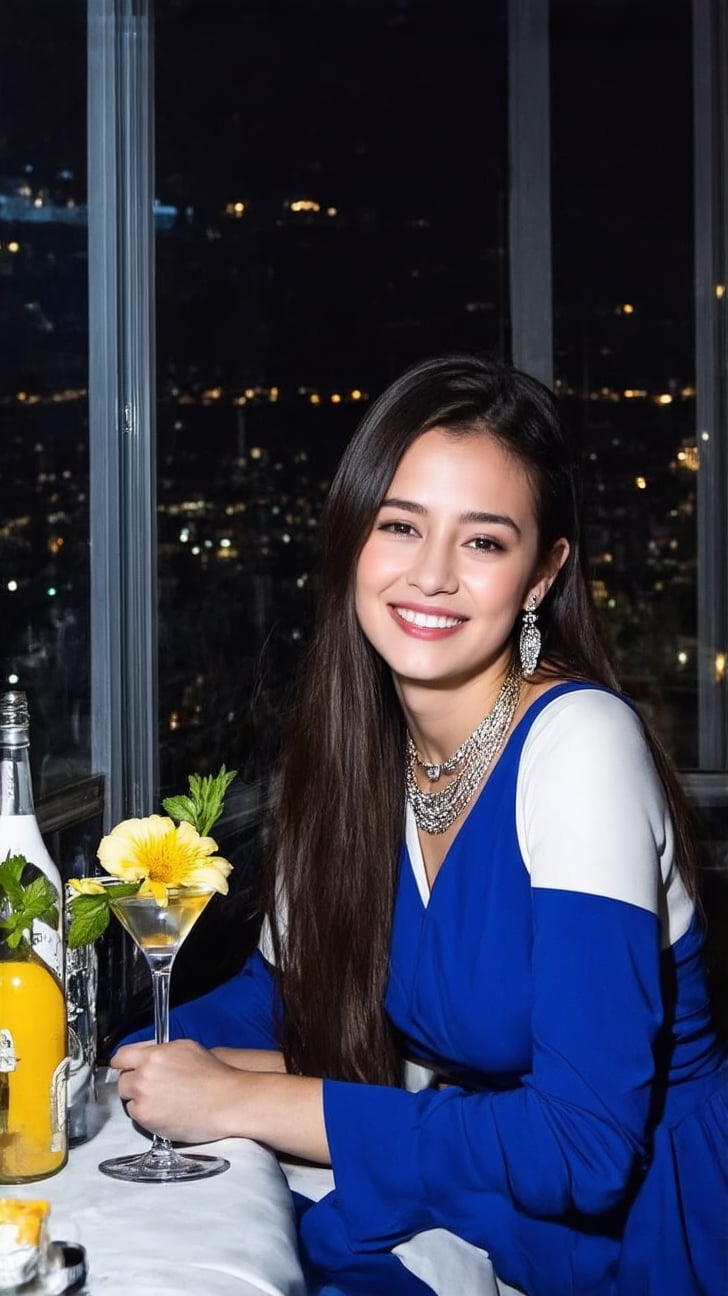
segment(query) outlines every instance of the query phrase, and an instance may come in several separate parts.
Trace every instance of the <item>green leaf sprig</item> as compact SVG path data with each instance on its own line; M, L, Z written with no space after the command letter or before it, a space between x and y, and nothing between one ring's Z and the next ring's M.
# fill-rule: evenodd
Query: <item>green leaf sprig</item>
M162 804L168 815L175 820L189 822L202 837L207 836L222 813L227 790L237 773L236 769L227 773L223 763L217 775L200 776L196 774L189 776L189 795L182 795L166 798Z
M93 943L105 932L110 920L111 903L114 898L135 894L139 890L140 882L126 883L106 886L103 893L82 893L73 895L68 904L70 922L67 933L67 947L74 948Z
M188 821L201 836L207 836L223 812L227 790L237 774L236 770L227 772L224 763L216 776L202 776L195 774L189 776L189 794L165 798L162 804L169 817L178 822ZM114 899L134 894L141 885L141 881L131 882L106 883L102 892L89 891L73 894L68 903L69 925L67 933L67 944L70 949L93 943L104 933L110 921L111 906ZM82 879L80 885L85 882L92 883L95 879Z
M7 945L14 950L19 946L25 934L29 933L35 920L40 920L54 927L58 921L57 893L46 876L39 876L27 885L22 885L22 876L28 862L23 854L8 855L0 865L0 895L2 899L1 907L4 916L0 918L0 928L5 931Z

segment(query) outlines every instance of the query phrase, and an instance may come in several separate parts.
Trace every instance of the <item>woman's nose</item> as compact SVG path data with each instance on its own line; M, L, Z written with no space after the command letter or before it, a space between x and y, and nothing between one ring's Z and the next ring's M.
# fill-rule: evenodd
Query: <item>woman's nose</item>
M429 596L444 593L455 593L458 587L458 581L449 547L433 540L423 542L418 548L407 577L408 584L419 589L422 594Z

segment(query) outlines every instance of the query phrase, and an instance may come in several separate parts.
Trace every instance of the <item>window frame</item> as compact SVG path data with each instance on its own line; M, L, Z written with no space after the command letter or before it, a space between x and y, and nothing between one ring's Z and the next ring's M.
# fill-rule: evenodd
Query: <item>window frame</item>
M92 768L106 778L106 826L124 817L150 813L158 797L155 304L154 285L154 123L153 0L88 0L88 72L89 354ZM728 685L716 679L715 654L728 649L728 352L726 345L726 297L717 298L714 285L727 282L725 228L728 209L726 19L720 0L693 0L695 155L695 199L697 428L710 434L702 443L698 490L698 640L706 646L699 665L699 769L686 777L695 800L711 799L724 786L728 758ZM553 368L553 305L551 239L548 0L507 0L509 80L509 271L513 362L551 383Z

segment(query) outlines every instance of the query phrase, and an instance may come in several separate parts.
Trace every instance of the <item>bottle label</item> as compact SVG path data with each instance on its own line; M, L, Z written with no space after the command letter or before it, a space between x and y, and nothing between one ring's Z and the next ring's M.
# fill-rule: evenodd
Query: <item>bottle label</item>
M67 1081L69 1058L65 1058L57 1066L51 1079L50 1095L51 1109L51 1140L50 1151L55 1152L65 1151L67 1135Z
M13 1037L10 1031L4 1028L0 1028L0 1074L12 1072L16 1070L18 1060L16 1055Z
M62 944L55 928L36 920L33 924L31 936L31 944L34 951L55 974L63 985Z

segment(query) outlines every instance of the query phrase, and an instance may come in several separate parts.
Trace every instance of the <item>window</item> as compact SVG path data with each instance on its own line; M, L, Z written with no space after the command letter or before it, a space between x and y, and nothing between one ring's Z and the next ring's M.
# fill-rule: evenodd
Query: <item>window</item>
M679 765L694 769L698 763L697 475L692 160L691 0L657 6L648 0L599 6L552 0L552 93L555 381L583 443L594 589L625 689L645 707Z
M3 90L3 133L0 148L0 408L3 414L0 456L0 689L22 688L28 693L31 716L31 748L36 799L90 773L89 702L87 251L86 204L86 50L85 5L78 0L62 7L36 0L30 5L13 0L5 6L0 71Z
M237 765L253 783L274 751L281 703L306 643L316 582L318 517L331 473L367 402L412 361L441 351L475 347L505 354L509 348L507 240L507 110L505 5L462 0L453 3L290 0L281 7L156 0L157 197L166 220L156 228L157 298L160 647L159 710L161 787L177 787L199 763Z

